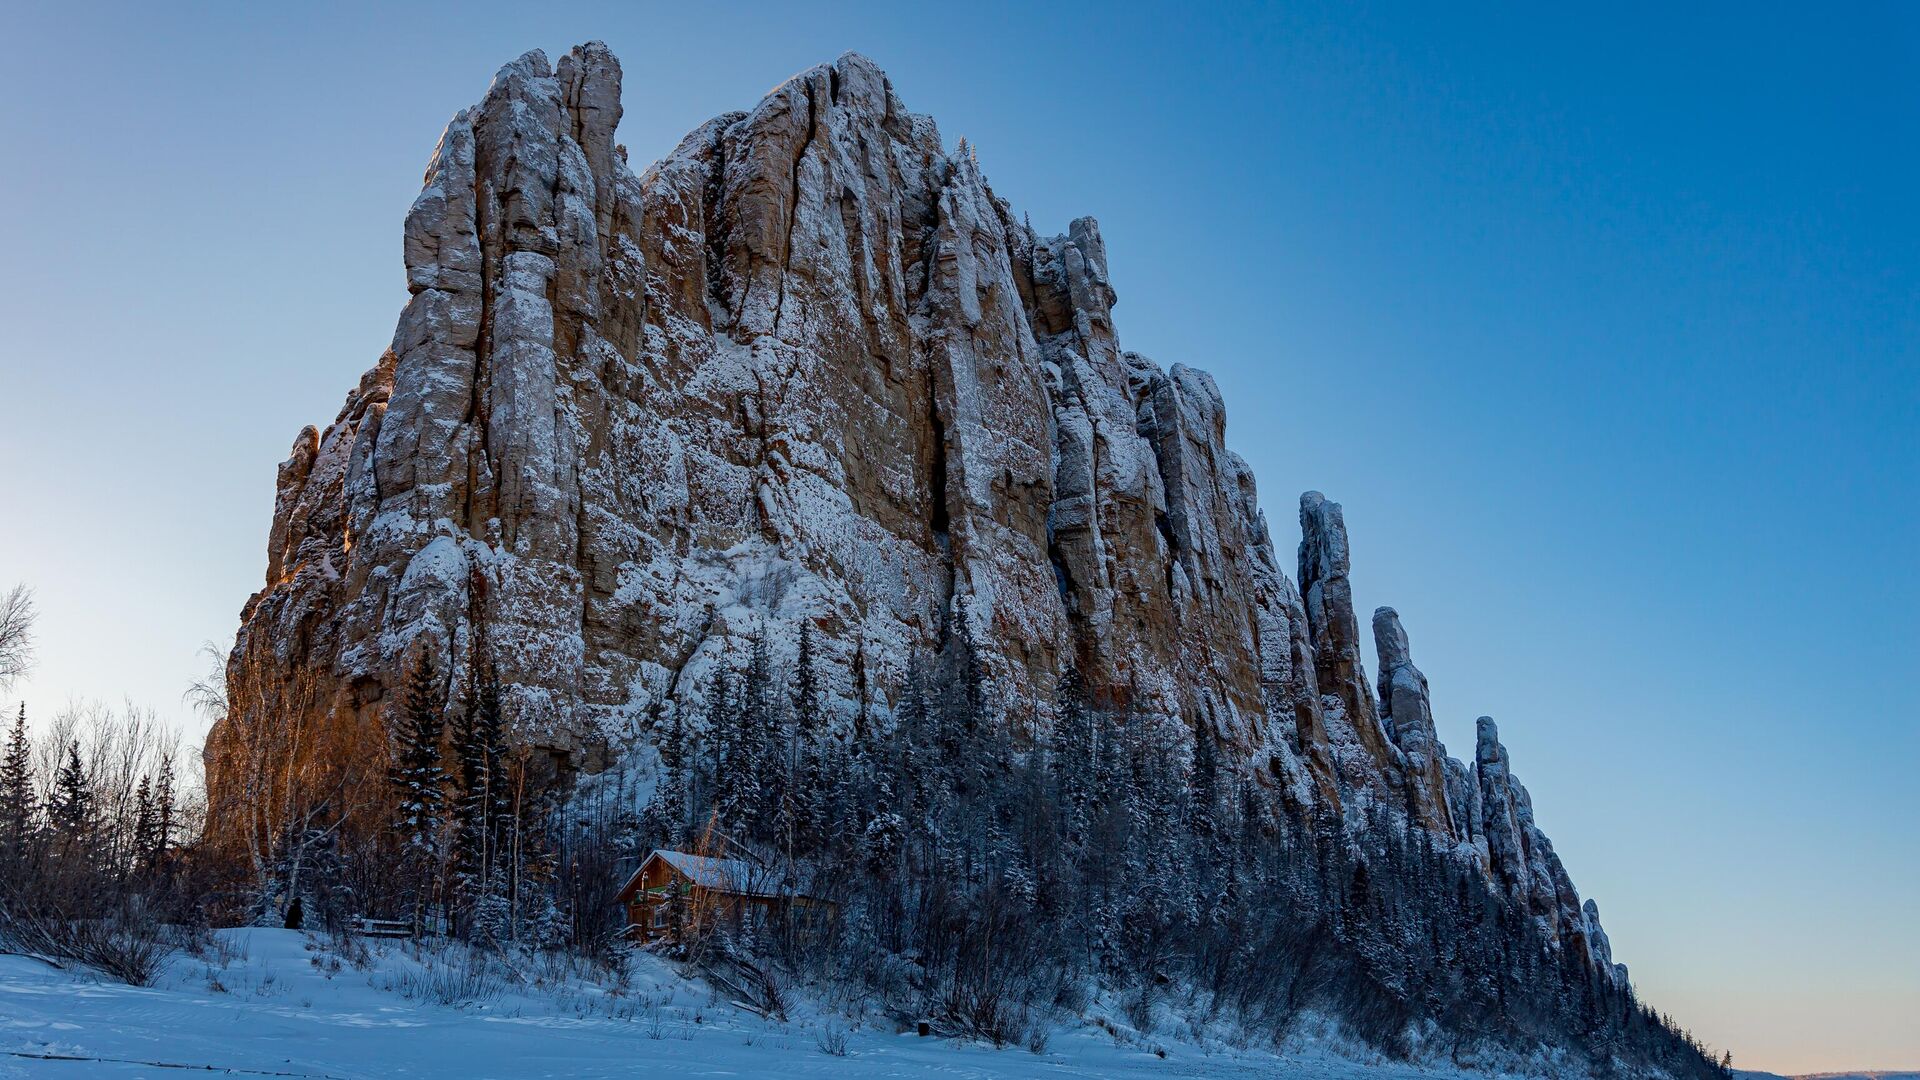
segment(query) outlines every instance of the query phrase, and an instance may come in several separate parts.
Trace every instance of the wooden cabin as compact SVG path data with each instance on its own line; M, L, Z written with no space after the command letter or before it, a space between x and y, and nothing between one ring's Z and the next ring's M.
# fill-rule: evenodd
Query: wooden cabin
M684 931L750 918L758 920L794 909L832 910L832 904L802 895L781 885L770 870L747 861L657 849L651 852L617 894L617 901L625 906L628 919L627 936L645 944Z

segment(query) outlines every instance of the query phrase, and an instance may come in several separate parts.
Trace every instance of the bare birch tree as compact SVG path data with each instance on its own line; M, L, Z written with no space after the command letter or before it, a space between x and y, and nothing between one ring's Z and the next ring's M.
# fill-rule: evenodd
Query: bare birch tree
M17 585L0 596L0 690L7 689L31 668L34 657L33 628L37 618L32 591L23 585Z
M314 672L303 668L289 672L278 669L269 658L252 651L218 678L206 680L188 692L191 700L213 720L206 760L209 796L206 833L211 843L234 851L244 859L254 894L252 904L255 919L281 912L308 886L306 877L316 851L333 842L342 829L381 798L379 778L387 758L385 746L355 715L336 713L324 699Z

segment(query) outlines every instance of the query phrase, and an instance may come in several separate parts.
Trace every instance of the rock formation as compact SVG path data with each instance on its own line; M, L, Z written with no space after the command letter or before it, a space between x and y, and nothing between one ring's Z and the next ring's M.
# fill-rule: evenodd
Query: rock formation
M1450 808L1444 754L1433 720L1426 677L1412 663L1408 639L1393 608L1383 607L1375 610L1372 625L1380 664L1379 693L1381 719L1401 752L1409 803L1417 820L1433 832L1465 840L1471 837L1457 834Z
M1598 906L1595 900L1589 899L1583 904L1582 915L1585 933L1592 960L1596 969L1607 975L1617 987L1626 987L1630 981L1628 970L1625 965L1613 962L1610 943L1607 934L1601 926Z
M1365 673L1359 629L1349 579L1350 557L1342 507L1313 490L1300 499L1299 574L1314 650L1317 679L1322 693L1323 721L1344 788L1400 803L1403 781L1404 758L1383 724Z
M1377 611L1378 698L1365 673L1342 509L1315 492L1301 498L1298 590L1278 562L1247 463L1226 448L1225 404L1208 374L1121 350L1102 234L1087 217L1052 238L1034 233L994 194L966 144L949 153L931 119L907 112L876 65L853 53L790 78L749 112L717 116L638 174L613 136L621 116L620 63L596 42L551 63L536 51L503 67L483 100L447 125L403 229L408 300L391 344L325 430L303 429L279 472L265 587L246 604L232 664L316 687L308 708L377 725L417 648L432 648L457 693L477 656L497 669L518 739L580 764L647 738L646 719L698 706L716 666L741 663L756 634L790 657L800 624L812 624L835 710L886 714L913 655L939 653L962 619L987 668L990 706L1025 730L1044 732L1063 673L1076 669L1097 700L1176 715L1215 738L1305 821L1400 815L1488 873L1557 936L1612 967L1595 907L1581 908L1487 719L1471 767L1447 757L1396 613Z

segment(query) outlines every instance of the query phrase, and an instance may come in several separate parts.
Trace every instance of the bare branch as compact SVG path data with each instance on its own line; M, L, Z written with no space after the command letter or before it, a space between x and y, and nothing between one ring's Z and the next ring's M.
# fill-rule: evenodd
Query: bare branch
M218 722L226 717L228 710L227 668L228 654L215 643L209 640L201 645L200 654L208 659L208 674L191 682L183 695L183 700L210 722Z
M0 597L0 689L8 688L31 668L34 658L33 627L38 614L34 604L32 591L24 585L17 585Z

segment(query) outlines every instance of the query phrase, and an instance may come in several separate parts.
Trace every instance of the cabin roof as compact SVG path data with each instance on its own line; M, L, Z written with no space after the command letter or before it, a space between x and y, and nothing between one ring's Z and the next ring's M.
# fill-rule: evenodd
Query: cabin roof
M637 893L648 869L657 860L663 862L696 886L736 895L772 897L790 894L790 890L782 889L771 871L744 860L719 858L656 848L643 861L620 891L619 900L628 900Z

